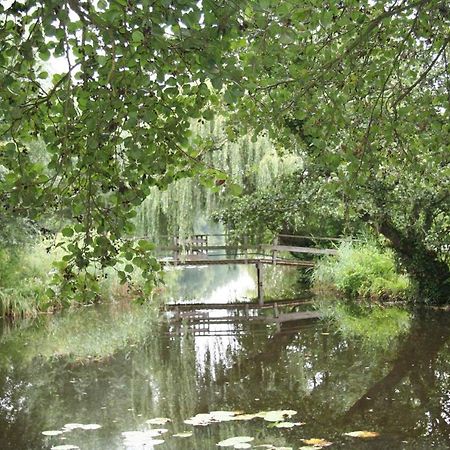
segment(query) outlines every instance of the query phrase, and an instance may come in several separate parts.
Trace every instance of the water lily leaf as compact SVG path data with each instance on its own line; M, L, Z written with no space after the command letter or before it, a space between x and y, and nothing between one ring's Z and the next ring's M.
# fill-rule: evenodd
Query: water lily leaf
M184 438L190 437L194 434L193 433L192 431L187 431L189 432L183 432L174 434L173 437L177 437Z
M71 431L78 428L81 428L85 425L78 423L68 423L63 426L63 430L64 432L69 431Z
M253 437L243 436L237 436L219 442L216 446L225 447L234 447L239 444L246 443L253 441L254 439Z
M257 413L257 417L260 417L267 421L274 422L280 422L284 421L285 417L283 416L287 416L289 418L298 413L296 412L298 411L290 410L274 410L272 411L261 411Z
M74 450L79 449L79 447L74 445L68 444L64 444L62 445L53 446L52 445L51 450Z
M163 425L167 423L167 422L171 422L171 420L172 419L168 418L159 417L157 418L150 419L146 421L147 424L158 425Z
M148 430L146 431L130 431L122 432L122 436L125 438L124 442L125 446L152 446L164 443L164 440L160 439L154 439L154 437L159 436L161 430Z
M95 430L101 428L102 426L98 424L84 424L86 425L82 425L80 428L84 430Z
M332 445L332 442L330 442L324 439L318 438L313 438L309 439L301 439L303 442L309 445L311 445L315 447L324 447Z
M344 433L344 435L361 438L372 438L380 436L378 432L368 431L354 431L352 432Z
M59 435L63 433L63 431L59 430L45 430L47 431L42 431L42 434L46 436L55 436Z
M198 426L205 426L211 423L216 422L222 422L234 420L235 415L241 413L236 411L213 411L209 413L201 413L191 418L185 420L184 423L191 425Z
M239 421L244 421L251 420L259 416L256 414L241 414L233 417L232 420Z
M292 422L278 422L280 423L276 423L275 426L277 428L292 428L297 425L296 424Z

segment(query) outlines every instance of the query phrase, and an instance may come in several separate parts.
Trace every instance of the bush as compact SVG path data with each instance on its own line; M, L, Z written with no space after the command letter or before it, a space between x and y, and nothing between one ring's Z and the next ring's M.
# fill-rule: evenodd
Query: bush
M314 290L319 292L334 291L350 297L361 297L379 299L387 297L402 298L407 296L410 285L408 277L398 273L393 255L389 250L381 250L374 244L369 242L358 244L354 244L346 242L339 247L337 255L321 259L314 269L313 278Z

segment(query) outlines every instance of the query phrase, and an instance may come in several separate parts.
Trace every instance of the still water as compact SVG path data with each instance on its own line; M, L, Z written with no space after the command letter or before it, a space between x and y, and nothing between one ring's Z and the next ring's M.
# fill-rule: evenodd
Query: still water
M48 449L62 445L86 450L135 449L216 449L219 442L239 435L249 438L234 448L310 448L309 438L324 439L315 444L332 443L330 448L355 449L450 449L450 314L442 312L412 313L407 329L388 339L366 338L363 332L352 334L339 323L328 320L295 322L280 326L245 321L208 324L194 330L188 324L176 325L155 316L150 308L117 304L113 307L88 308L11 327L4 324L0 344L0 449ZM203 426L183 422L199 414L213 411L229 411L215 415L216 420ZM212 282L209 294L224 300L227 277L222 284ZM363 430L379 433L378 437L363 439L343 434ZM276 421L267 419L267 411L287 410L289 414ZM233 284L234 295L248 294L253 287L244 283L245 293ZM151 423L146 421L165 417L171 422ZM42 431L60 431L64 433L46 437ZM144 434L123 432L161 430ZM279 422L289 423L288 428L276 427ZM389 328L388 317L379 326ZM186 437L173 436L186 431ZM259 413L259 417L241 415Z

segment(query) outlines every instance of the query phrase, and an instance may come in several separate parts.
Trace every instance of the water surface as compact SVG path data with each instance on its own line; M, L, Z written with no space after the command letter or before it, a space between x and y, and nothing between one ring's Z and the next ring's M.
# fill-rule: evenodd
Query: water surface
M252 445L269 444L297 449L306 445L301 439L321 438L333 443L330 448L361 449L446 449L450 447L450 315L442 312L421 313L412 318L408 332L388 341L349 336L328 321L307 321L276 326L245 321L206 326L196 331L186 325L176 325L160 319L155 320L149 310L128 306L118 306L111 308L87 308L60 316L4 328L0 344L0 449L49 449L53 446L71 444L83 449L149 449L153 446L125 444L122 432L166 428L156 449L216 449L219 441L235 436L253 437ZM297 412L288 421L305 423L291 428L275 428L274 423L258 418L246 421L228 421L199 426L184 424L185 420L198 414L219 410L252 413L271 410L292 410ZM76 429L57 436L44 436L41 431L60 430L66 423L99 424L101 428L89 430ZM378 432L380 437L364 440L343 435L356 429ZM159 417L171 418L166 425L149 425L145 421ZM180 438L173 434L192 430L192 437Z

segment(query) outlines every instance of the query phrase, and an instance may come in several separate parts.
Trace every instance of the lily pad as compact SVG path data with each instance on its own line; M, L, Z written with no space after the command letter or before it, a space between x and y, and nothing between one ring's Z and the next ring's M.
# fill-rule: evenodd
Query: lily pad
M158 417L160 418L155 418L147 420L146 422L147 424L158 425L164 425L169 422L171 422L171 420L170 418L166 418Z
M188 431L186 432L182 432L174 434L173 437L185 438L190 437L194 434L193 433L192 431Z
M216 446L223 447L235 447L236 449L236 445L242 444L246 444L249 442L253 441L254 439L253 437L243 436L237 436L219 442ZM243 448L247 448L249 447L245 447Z
M68 444L62 444L64 445L59 445L51 447L51 450L75 450L79 449L79 447L74 445Z
M318 438L313 438L309 439L301 439L303 442L309 445L316 447L316 448L319 447L319 448L328 446L332 445L332 442L330 442L324 439Z
M124 441L125 446L146 446L144 445L152 446L164 443L164 440L160 439L153 439L160 435L160 430L148 430L146 431L130 431L122 432L122 436L125 438Z
M232 420L237 421L246 421L251 420L258 417L258 415L256 414L238 414L240 415L233 416Z
M84 430L95 430L101 428L102 426L98 424L84 424L86 425L82 425L80 428Z
M277 428L292 428L296 426L296 423L290 422L278 422L280 423L276 423L275 426Z
M42 434L46 436L56 436L64 433L60 430L45 430L47 431L42 431Z
M289 418L298 413L296 412L298 411L290 410L274 410L272 411L261 411L257 413L257 417L260 417L267 421L274 422L281 422L285 420L285 415Z
M64 432L69 431L71 431L78 428L82 428L84 425L80 423L68 423L63 426L63 430Z
M344 433L344 435L351 436L351 437L366 438L364 439L370 438L374 438L379 436L379 434L378 432L368 431L356 431L352 432Z
M215 422L222 422L234 420L234 417L241 412L231 411L213 411L209 413L200 413L195 416L185 420L184 423L191 425L198 426L205 426Z

